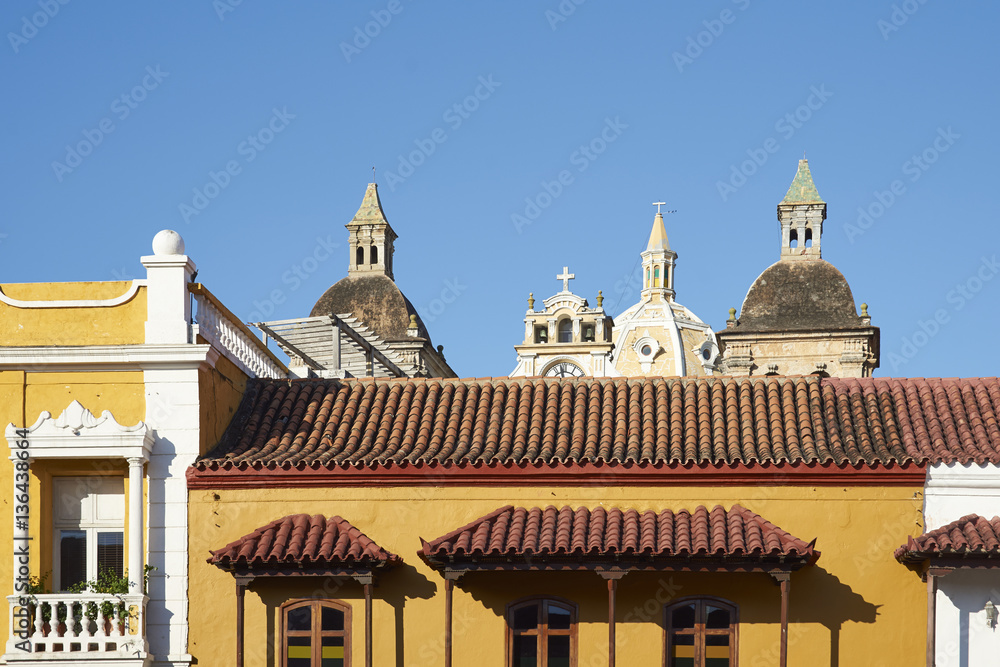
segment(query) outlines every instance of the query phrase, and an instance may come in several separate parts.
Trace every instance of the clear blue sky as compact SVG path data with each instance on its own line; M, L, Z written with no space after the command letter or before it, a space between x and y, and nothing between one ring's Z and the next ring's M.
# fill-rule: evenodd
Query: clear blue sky
M250 0L114 3L5 0L0 6L3 150L0 208L0 282L105 280L144 276L139 260L160 228L180 231L204 283L245 320L261 313L272 319L305 316L325 289L347 273L346 230L375 165L386 215L397 232L396 278L461 376L505 375L513 369L529 290L540 300L560 289L555 277L565 264L578 276L570 287L591 300L603 289L606 308L615 315L639 298L626 284L649 232L656 200L668 201L668 234L678 257L677 299L718 330L759 273L779 257L775 211L805 150L829 215L823 234L823 255L841 270L883 334L881 375L967 376L999 374L990 332L998 329L1000 227L996 222L999 7L992 3L926 1L809 3L718 0L710 3L510 2L254 2ZM197 201L214 174L223 187L207 189L215 198ZM512 215L535 216L518 230Z

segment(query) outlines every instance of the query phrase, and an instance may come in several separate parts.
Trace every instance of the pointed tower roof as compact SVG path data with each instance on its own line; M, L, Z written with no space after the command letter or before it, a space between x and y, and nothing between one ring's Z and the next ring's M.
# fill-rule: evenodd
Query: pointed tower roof
M821 198L817 190L812 178L807 159L799 159L797 172L781 204L825 203Z
M651 232L647 246L647 251L656 250L670 250L662 213L657 212L655 216Z
M376 183L369 183L360 207L348 226L362 224L389 224L384 214L378 194Z

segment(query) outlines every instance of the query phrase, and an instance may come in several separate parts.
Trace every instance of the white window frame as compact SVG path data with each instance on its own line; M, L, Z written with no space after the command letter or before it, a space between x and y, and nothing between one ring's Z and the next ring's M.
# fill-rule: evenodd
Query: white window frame
M127 568L127 554L125 542L125 478L121 477L73 476L72 477L52 477L52 494L53 576L52 585L58 590L66 590L61 574L61 539L63 531L79 531L85 533L87 542L85 581L95 580L98 575L98 534L117 533L122 536L123 555L122 570ZM82 517L78 520L60 519L58 506L61 487L72 482L78 485L83 484L90 486L97 484L105 488L87 495L90 506L89 517ZM101 520L97 515L98 499L100 495L107 496L120 496L120 518L116 519Z

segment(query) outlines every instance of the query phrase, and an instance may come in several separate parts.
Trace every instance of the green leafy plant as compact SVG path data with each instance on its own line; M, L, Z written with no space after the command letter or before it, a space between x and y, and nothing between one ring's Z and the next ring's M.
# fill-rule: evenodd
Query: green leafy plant
M74 593L81 593L88 592L98 594L119 596L118 602L107 600L99 603L95 602L87 602L82 614L91 621L96 621L99 612L106 619L116 618L120 621L126 617L126 605L120 596L128 593L130 584L127 571L123 575L119 575L109 567L101 570L97 578L92 580L81 582L72 586L68 590ZM74 603L74 617L80 609L76 606L81 603Z

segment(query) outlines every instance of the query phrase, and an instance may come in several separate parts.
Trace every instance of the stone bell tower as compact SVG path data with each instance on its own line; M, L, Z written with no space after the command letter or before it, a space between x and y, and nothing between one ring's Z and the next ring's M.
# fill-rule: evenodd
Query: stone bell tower
M362 204L355 216L346 226L349 232L349 260L348 277L355 277L376 274L382 274L394 280L392 264L394 249L393 245L397 235L389 224L382 209L375 183L368 183Z
M865 303L858 316L851 290L842 273L821 257L822 226L827 216L827 206L816 189L807 160L802 159L789 189L777 207L780 235L779 261L767 268L749 288L738 319L731 308L726 330L716 333L722 352L722 371L729 375L815 375L837 377L869 377L879 365L879 329L872 326Z

